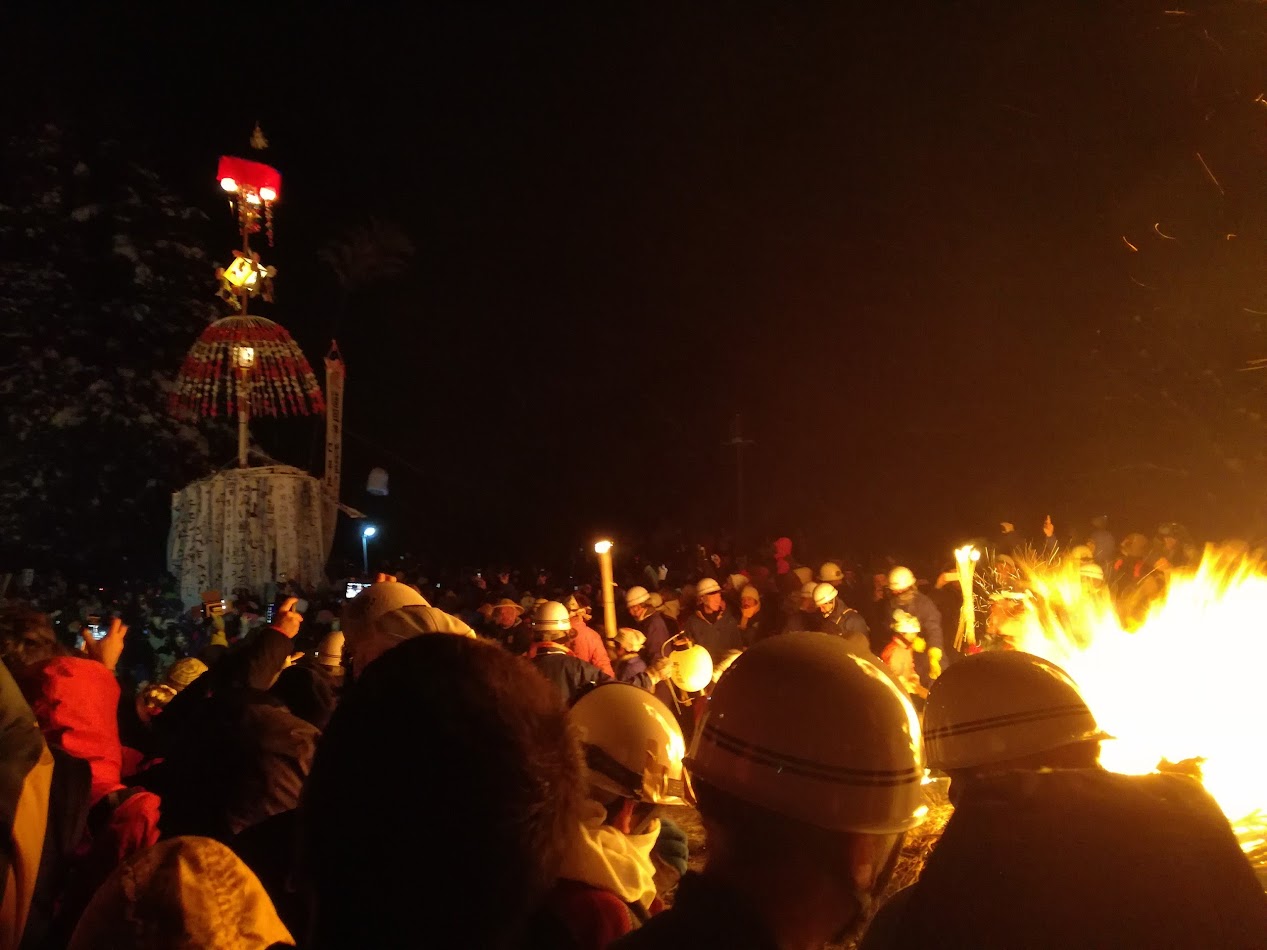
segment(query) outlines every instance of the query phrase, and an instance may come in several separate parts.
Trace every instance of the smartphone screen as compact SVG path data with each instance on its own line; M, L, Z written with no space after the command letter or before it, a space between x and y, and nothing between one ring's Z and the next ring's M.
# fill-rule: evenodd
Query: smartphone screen
M94 615L90 615L87 619L87 629L94 640L100 640L105 636L108 631L102 627L100 616Z
M345 595L345 599L353 599L363 590L370 585L368 583L349 581L346 586Z

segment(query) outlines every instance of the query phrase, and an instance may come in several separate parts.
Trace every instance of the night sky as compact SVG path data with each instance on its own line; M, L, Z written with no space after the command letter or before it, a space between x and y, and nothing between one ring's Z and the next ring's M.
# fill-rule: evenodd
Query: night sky
M344 499L356 506L370 465L390 470L384 543L452 557L553 554L605 530L644 533L663 523L718 533L734 524L734 452L723 445L736 412L756 445L749 450L747 509L752 534L798 532L826 553L929 550L1007 519L1030 531L1048 510L1064 525L1106 509L1120 530L1180 517L1201 533L1263 530L1262 383L1237 369L1267 350L1254 309L1267 313L1267 102L1267 10L1254 2L918 2L886 4L653 4L497 10L489 5L164 5L137 16L110 5L35 4L5 13L6 107L16 123L50 119L123 140L210 217L205 244L225 258L235 234L213 178L218 154L243 153L257 118L274 146L260 156L285 175L277 223L278 304L260 310L289 327L317 367L333 331L349 363ZM355 296L340 322L335 284L315 252L372 217L396 224L417 246L409 272ZM274 455L308 466L312 425L260 433Z

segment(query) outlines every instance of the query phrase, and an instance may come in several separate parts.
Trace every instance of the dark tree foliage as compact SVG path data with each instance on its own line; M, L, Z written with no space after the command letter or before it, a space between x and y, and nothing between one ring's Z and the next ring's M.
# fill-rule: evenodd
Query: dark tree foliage
M160 566L172 490L208 470L208 445L201 431L173 419L166 411L166 392L185 350L215 314L212 291L213 266L200 243L206 215L186 205L117 141L85 141L53 125L5 141L0 156L0 443L0 563L10 567L73 567L91 560L95 570L124 574Z

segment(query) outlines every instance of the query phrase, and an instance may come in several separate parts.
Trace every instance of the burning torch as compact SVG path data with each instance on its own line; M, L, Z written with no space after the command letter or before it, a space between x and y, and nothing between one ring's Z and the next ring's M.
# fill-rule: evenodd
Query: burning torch
M599 560L601 577L605 635L608 642L613 642L616 638L618 633L614 598L614 583L611 551L613 546L611 540L600 540L595 544L594 548Z
M969 544L959 548L954 551L959 581L963 599L954 649L959 650L965 641L970 647L976 645L975 626L974 581L976 567L981 555L979 550Z

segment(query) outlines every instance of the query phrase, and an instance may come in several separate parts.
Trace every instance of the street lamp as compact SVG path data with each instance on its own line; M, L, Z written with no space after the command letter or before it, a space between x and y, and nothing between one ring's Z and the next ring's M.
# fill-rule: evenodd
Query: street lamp
M368 562L368 540L376 535L377 531L376 527L372 525L367 525L362 528L361 533L363 560L363 571L367 578L369 573Z

